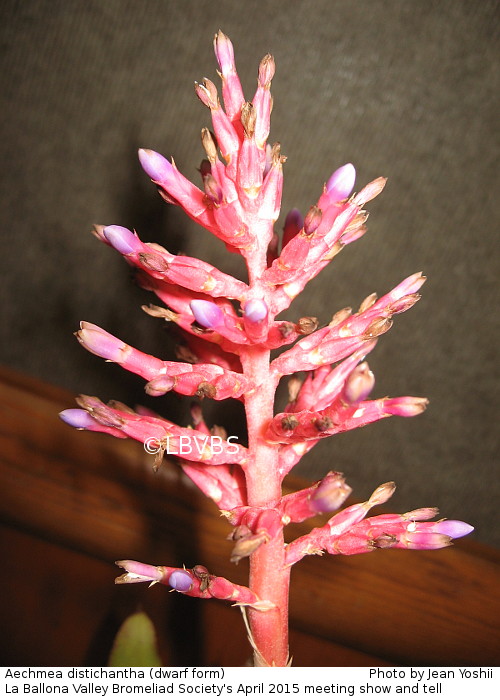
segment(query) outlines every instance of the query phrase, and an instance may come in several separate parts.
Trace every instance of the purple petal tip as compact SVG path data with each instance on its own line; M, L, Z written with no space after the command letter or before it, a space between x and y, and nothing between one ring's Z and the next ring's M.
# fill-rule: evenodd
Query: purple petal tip
M168 583L172 588L181 593L189 591L193 583L193 579L191 575L186 571L179 570L175 571L170 575Z
M85 410L81 409L66 409L59 413L59 417L66 423L71 426L80 429L84 429L89 427L93 422L93 421L89 414Z
M438 524L438 530L440 534L446 535L454 539L460 538L469 534L474 530L474 527L469 524L462 521L452 520L444 520Z
M172 164L162 155L150 149L139 149L138 154L140 162L144 170L153 181L162 182L169 178L172 172L173 168Z
M107 241L119 252L123 255L129 255L137 250L139 241L132 231L124 227L116 225L112 225L104 228L103 233Z
M350 162L335 171L331 176L326 184L326 188L330 198L333 201L340 201L348 197L351 193L354 187L356 176L356 172L354 167Z
M222 325L224 320L223 313L219 307L215 303L205 300L195 300L190 303L190 307L197 323L203 327L210 329L214 329Z
M244 306L243 312L246 319L250 321L255 323L263 321L268 315L268 310L267 306L263 300L257 299L250 299Z
M373 389L375 382L375 378L369 367L367 362L363 362L354 369L346 380L344 387L344 397L349 404L355 404L365 400Z

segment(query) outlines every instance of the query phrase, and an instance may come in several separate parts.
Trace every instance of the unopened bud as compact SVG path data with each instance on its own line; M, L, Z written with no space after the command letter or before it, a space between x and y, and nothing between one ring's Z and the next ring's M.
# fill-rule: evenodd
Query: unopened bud
M91 417L88 412L82 409L67 409L60 412L59 416L64 422L73 427L81 430L86 429L96 423Z
M374 375L371 371L367 362L362 362L350 374L345 383L343 391L343 396L349 404L354 404L365 400L373 389L375 383L375 379Z
M328 513L337 510L345 501L352 490L345 482L343 475L338 472L331 472L322 480L310 498L311 507L318 513Z
M207 300L195 300L190 303L190 307L197 323L201 326L208 329L215 329L220 326L224 325L224 316L222 310L214 303Z
M243 314L245 318L251 322L256 323L262 322L267 318L268 314L268 308L264 301L260 299L251 299L246 302L243 308Z
M169 179L173 171L173 166L164 156L150 149L139 149L138 153L140 162L144 170L150 178L156 182L162 182Z
M106 240L119 252L123 255L128 255L135 252L141 248L140 242L136 235L131 231L124 227L116 225L112 225L110 226L106 226L103 230L103 234Z
M455 539L460 538L469 534L474 530L474 527L469 524L462 521L452 520L444 520L437 523L435 527L433 528L435 532L445 535Z
M354 187L356 176L356 172L354 166L350 163L349 163L337 169L330 177L326 184L326 190L329 196L329 199L333 202L341 201L349 197Z
M175 570L170 576L168 582L171 587L175 590L182 593L189 591L193 584L193 579L191 575L187 571L183 570Z

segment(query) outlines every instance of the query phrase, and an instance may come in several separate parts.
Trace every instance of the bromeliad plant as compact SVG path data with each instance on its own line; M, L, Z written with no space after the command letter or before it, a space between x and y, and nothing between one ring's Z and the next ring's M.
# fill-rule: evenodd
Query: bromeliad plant
M276 68L271 54L264 57L259 66L257 89L251 103L245 100L235 66L232 43L220 30L213 41L222 79L223 110L215 86L208 78L194 87L199 98L211 113L214 135L206 128L200 133L206 157L200 168L202 188L195 186L180 173L174 163L152 150L139 150L140 163L167 202L181 207L189 216L221 240L229 251L243 256L248 270L247 284L196 258L173 254L155 243L144 243L136 233L117 225L95 227L95 236L118 251L137 272L138 284L156 294L164 305L143 307L148 314L177 324L184 339L178 362L161 360L141 352L89 322L82 322L77 338L86 349L146 379L146 393L157 397L172 390L184 395L220 400L231 397L243 401L248 427L248 446L232 442L220 429L207 427L199 405L192 406L193 427L181 427L142 408L134 411L116 401L107 404L87 395L77 399L81 408L62 411L61 418L74 427L158 445L157 468L166 448L181 455L180 467L204 493L214 501L232 525L232 561L250 557L250 578L248 588L209 573L204 566L185 567L155 566L132 561L117 562L125 571L117 583L159 582L187 596L225 599L248 609L249 633L256 665L287 665L288 590L291 567L307 555L326 553L349 555L387 548L436 549L473 530L465 522L445 520L428 522L438 514L436 508L423 508L400 515L366 516L372 507L385 503L394 492L394 483L383 484L364 502L349 506L330 517L326 524L287 544L284 537L284 527L319 514L337 512L351 492L341 473L332 472L308 488L283 496L282 479L319 440L393 415L416 416L426 408L427 400L409 396L368 400L375 379L364 358L375 346L379 337L390 329L393 316L413 307L425 278L417 272L380 298L369 295L355 313L349 307L336 312L329 324L319 328L315 317L277 321L277 316L340 251L366 233L364 205L383 191L385 178L377 178L354 195L355 169L350 163L335 171L304 218L294 209L286 216L281 243L274 229L280 210L284 161L279 144L267 145L272 104L270 85ZM274 398L279 381L289 375L289 401L284 411L275 415ZM273 360L270 352L289 346Z

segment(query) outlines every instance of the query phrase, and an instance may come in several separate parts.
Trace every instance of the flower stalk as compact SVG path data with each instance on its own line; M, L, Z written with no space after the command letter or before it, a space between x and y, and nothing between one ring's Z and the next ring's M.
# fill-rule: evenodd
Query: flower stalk
M414 416L426 409L427 399L409 396L369 399L376 380L365 359L392 325L394 316L413 307L425 280L421 273L413 274L380 298L370 293L354 313L350 307L336 312L328 324L319 327L316 317L282 320L277 318L306 286L344 247L365 235L367 213L362 207L382 191L386 178L377 178L355 194L356 170L350 163L335 170L304 217L296 208L286 215L282 236L275 229L281 206L284 158L279 144L268 144L272 103L270 89L276 66L270 54L260 62L256 91L251 102L245 100L236 69L232 43L220 30L213 41L222 80L222 107L215 84L207 79L195 84L195 93L211 114L213 131L203 128L201 138L206 157L200 166L201 188L192 183L165 156L148 149L139 150L139 161L165 201L178 207L246 261L249 282L243 282L198 259L172 253L155 243L144 243L136 232L117 225L95 226L94 236L121 254L135 270L138 284L156 294L162 305L142 307L149 315L176 324L182 340L176 361L160 359L144 353L92 323L82 322L76 337L85 349L145 379L145 392L155 397L171 391L200 400L235 398L244 405L248 431L248 446L227 436L225 429L206 425L199 402L191 406L193 425L182 427L145 409L133 410L118 402L104 403L94 396L78 397L79 408L63 410L60 417L72 427L138 440L156 456L153 466L157 470L165 452L176 454L180 468L219 508L228 521L233 563L249 556L250 575L248 588L208 572L202 564L191 567L157 566L126 560L116 563L125 570L116 583L160 583L181 594L203 598L219 598L248 609L249 633L255 665L284 666L288 664L288 598L291 567L305 556L324 553L349 555L389 548L429 549L444 548L473 529L461 521L428 522L438 511L429 507L402 514L366 516L372 507L386 502L395 490L392 481L377 488L367 501L340 510L351 491L340 472L331 472L312 486L288 495L282 493L283 478L319 440L391 416ZM291 522L301 522L319 514L327 514L328 522L291 542L285 540L285 527ZM275 392L281 379L289 376L289 400L281 411L275 408Z

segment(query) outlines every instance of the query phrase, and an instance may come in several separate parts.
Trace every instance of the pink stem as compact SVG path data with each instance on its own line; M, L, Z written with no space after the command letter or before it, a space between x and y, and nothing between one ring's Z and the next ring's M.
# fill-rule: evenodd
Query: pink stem
M281 477L278 467L278 447L265 441L265 432L274 414L274 397L278 379L270 370L270 351L257 345L247 347L240 353L244 375L255 383L255 390L244 395L248 429L249 456L246 472L248 503L252 507L275 506L281 497ZM289 568L285 566L285 554L283 529L269 542L260 546L250 557L250 588L262 599L274 603L275 607L267 612L249 611L250 628L256 649L254 661L255 665L284 666L288 663L288 618ZM255 251L255 257L247 260L252 289L257 289L265 264L265 251Z

